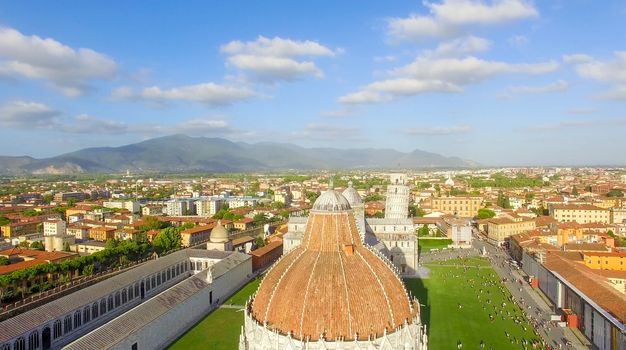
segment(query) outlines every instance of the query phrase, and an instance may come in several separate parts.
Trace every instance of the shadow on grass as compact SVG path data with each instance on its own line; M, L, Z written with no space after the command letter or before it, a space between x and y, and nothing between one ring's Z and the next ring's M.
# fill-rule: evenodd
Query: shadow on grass
M430 336L430 316L431 308L430 303L428 297L428 290L425 286L421 278L412 278L403 280L408 291L410 291L411 295L417 298L420 305L420 309L421 313L420 317L423 324L427 325L427 335Z

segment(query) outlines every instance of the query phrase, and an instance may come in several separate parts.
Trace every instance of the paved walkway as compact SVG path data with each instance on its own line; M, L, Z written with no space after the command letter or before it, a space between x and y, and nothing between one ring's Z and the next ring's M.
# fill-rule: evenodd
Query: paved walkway
M230 309L236 309L241 310L245 308L245 306L243 305L228 304L223 304L219 306L219 308Z

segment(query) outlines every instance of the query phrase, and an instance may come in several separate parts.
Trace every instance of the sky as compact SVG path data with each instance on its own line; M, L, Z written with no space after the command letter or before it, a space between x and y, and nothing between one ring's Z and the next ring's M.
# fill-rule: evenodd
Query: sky
M471 160L487 165L626 165L626 2L614 0L551 0L309 1L47 1L0 1L0 155L47 157L88 147L123 145L170 134L215 137L252 143L266 141L292 143L307 147L418 149Z

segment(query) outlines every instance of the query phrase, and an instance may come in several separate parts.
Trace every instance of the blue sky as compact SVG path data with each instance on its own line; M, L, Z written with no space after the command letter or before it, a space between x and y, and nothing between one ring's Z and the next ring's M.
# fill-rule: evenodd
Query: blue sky
M433 0L429 2L409 1L222 2L110 1L106 2L38 1L0 1L0 154L44 157L93 146L116 146L174 133L225 138L247 142L272 141L311 146L395 148L404 151L419 149L470 159L488 165L567 165L626 164L626 25L626 4L622 1Z

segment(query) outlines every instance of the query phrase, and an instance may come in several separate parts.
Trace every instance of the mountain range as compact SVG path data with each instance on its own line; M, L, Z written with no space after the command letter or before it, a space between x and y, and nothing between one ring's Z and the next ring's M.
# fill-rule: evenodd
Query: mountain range
M232 142L222 138L194 137L183 135L173 135L150 139L138 143L117 147L106 147L88 148L48 158L37 159L27 156L0 156L0 174L10 175L25 174L109 173L122 172L128 170L135 172L232 172L255 171L339 169L414 169L437 168L467 168L476 167L477 163L456 157L447 157L434 153L417 150L407 153L389 149L364 148L360 149L306 148L291 144L266 142L256 143Z

